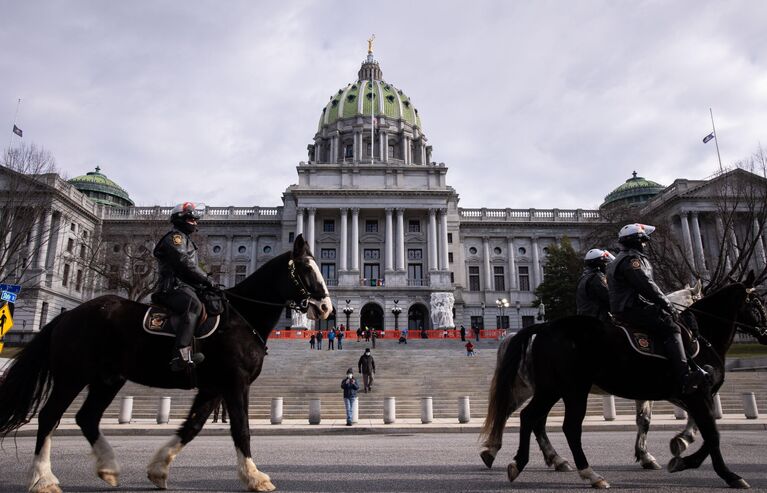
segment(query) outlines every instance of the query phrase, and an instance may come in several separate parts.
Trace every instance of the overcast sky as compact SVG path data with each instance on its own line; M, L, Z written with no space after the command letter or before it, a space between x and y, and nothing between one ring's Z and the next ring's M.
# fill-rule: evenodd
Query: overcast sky
M718 170L714 141L704 145L701 139L712 130L708 107L713 108L724 164L748 156L767 140L767 1L444 1L136 1L0 1L0 128L7 127L2 147L9 145L17 98L23 99L17 120L26 140L51 150L63 175L73 177L99 167L125 188L138 205L169 204L189 199L213 205L276 206L287 186L297 181L295 165L305 159L327 97L355 79L371 33L376 33L375 53L387 81L406 92L420 112L424 131L433 146L433 159L449 166L448 181L460 195L462 207L594 208L633 172L668 186L675 178L704 178Z

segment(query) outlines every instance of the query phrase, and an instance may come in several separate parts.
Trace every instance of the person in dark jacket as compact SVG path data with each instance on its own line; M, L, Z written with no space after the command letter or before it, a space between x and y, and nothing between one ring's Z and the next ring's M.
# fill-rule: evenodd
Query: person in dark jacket
M668 357L671 363L678 391L682 394L692 393L705 381L706 373L698 368L694 372L690 372L679 326L676 320L676 313L671 303L653 280L653 269L644 251L651 234L656 228L652 226L637 223L624 226L619 233L620 252L616 258L608 267L607 272L611 313L618 318L626 321L637 327L659 335L662 339Z
M591 316L599 319L604 322L608 320L610 305L607 278L605 274L606 266L615 258L609 251L598 249L590 249L584 257L584 270L577 285L576 298L577 314Z
M322 349L322 343L323 335L321 330L318 330L316 334L316 339L317 349L320 350Z
M352 368L348 368L346 376L342 381L341 386L343 392L346 414L346 426L352 426L353 416L353 409L354 403L357 397L357 392L359 389L358 383L354 378Z
M214 288L207 274L198 266L197 248L189 235L197 230L199 216L192 202L185 202L174 207L170 217L173 229L163 236L154 248L153 255L157 258L159 275L158 291L152 298L169 309L171 313L169 320L176 333L175 347L176 351L171 360L170 365L172 371L184 371L203 362L205 356L201 353L192 353L193 330L202 312L202 304L197 294L198 289Z
M363 375L363 384L365 392L372 391L372 384L374 380L373 376L376 371L375 363L370 351L370 348L366 348L364 353L360 358L358 362L358 371Z

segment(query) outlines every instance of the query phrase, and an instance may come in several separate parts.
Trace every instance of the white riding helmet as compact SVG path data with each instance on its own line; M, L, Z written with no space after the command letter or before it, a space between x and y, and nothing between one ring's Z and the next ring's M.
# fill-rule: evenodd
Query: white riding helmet
M626 240L637 239L642 239L649 240L651 235L656 229L654 226L638 223L634 223L623 226L620 231L618 237L620 243Z
M588 251L584 258L584 262L588 265L594 265L603 264L605 265L613 261L615 258L609 251L596 248Z

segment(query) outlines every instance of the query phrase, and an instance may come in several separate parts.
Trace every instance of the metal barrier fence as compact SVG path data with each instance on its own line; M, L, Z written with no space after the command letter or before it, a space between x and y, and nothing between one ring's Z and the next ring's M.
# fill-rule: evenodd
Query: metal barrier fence
M440 329L418 330L387 330L376 331L378 339L399 339L403 334L409 339L460 339L460 330L456 329L438 330ZM271 331L268 339L310 339L311 335L316 334L318 330L296 329L279 329ZM498 339L506 335L506 329L485 329L480 331L480 339ZM356 330L343 330L344 340L356 340L357 335ZM464 337L468 340L474 340L476 337L471 329L467 329ZM327 335L328 330L322 330L325 339Z

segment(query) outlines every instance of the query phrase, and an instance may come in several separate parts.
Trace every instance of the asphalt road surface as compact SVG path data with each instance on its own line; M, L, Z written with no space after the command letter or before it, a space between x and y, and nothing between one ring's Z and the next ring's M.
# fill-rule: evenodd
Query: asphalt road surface
M476 434L453 434L276 436L257 437L252 440L255 461L260 469L270 475L278 490L284 492L470 492L589 491L588 485L574 473L557 473L546 468L537 449L531 452L531 462L514 484L507 481L505 467L515 453L516 435L507 433L507 447L501 451L492 470L487 470L479 458ZM633 432L589 432L584 435L584 446L592 466L610 482L615 491L687 491L692 492L721 491L727 486L715 474L708 459L699 470L670 474L665 471L643 471L633 461ZM53 440L52 469L67 492L127 491L134 492L157 491L145 477L145 467L153 453L165 442L165 437L114 437L111 441L122 469L121 485L114 490L95 476L90 449L83 437L64 437ZM183 450L171 467L168 491L199 492L244 491L236 475L234 450L229 437L199 437ZM733 431L722 434L724 456L731 468L746 479L755 491L767 491L767 431ZM0 492L23 492L34 445L33 439L8 437L0 454ZM670 456L667 445L672 432L650 433L649 449L665 466ZM567 458L572 457L560 432L549 435L558 451Z

